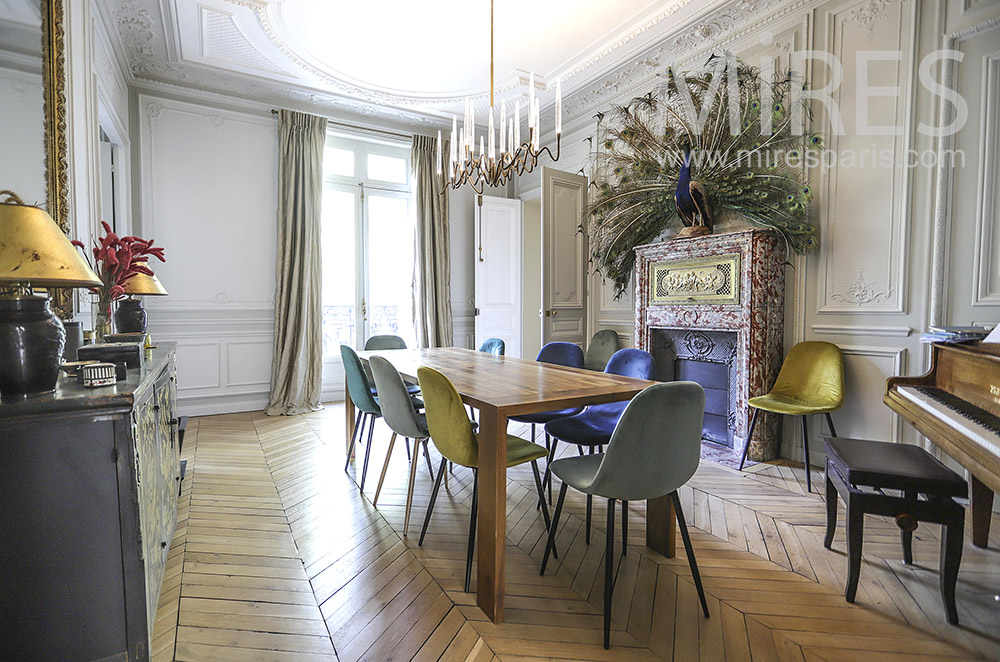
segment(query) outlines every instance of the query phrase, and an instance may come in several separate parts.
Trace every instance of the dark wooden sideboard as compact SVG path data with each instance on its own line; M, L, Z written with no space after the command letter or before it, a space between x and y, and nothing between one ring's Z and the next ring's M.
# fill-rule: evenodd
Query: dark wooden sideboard
M175 526L180 474L177 426L175 346L164 343L148 351L143 367L129 370L126 380L109 387L86 389L62 375L55 392L0 404L0 660L148 660L154 618L167 555Z

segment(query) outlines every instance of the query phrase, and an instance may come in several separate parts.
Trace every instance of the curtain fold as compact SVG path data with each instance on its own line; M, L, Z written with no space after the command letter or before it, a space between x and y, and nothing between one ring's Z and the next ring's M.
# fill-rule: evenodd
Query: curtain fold
M274 317L275 323L270 398L265 411L269 415L293 415L321 409L322 367L322 312L321 308L322 264L320 233L322 189L322 164L326 134L327 119L283 109L279 113L279 148L277 270Z
M453 328L450 286L450 235L448 209L449 201L448 194L440 195L437 190L436 177L437 140L433 137L417 135L413 137L411 160L416 208L415 254L413 287L414 305L414 322L419 347L440 347L453 345ZM443 140L442 153L447 155L450 143Z

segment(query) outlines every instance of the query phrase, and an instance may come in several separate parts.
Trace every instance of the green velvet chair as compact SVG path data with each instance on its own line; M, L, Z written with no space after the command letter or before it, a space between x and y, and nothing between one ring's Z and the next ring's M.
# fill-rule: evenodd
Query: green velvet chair
M807 425L806 416L813 414L824 414L832 437L837 436L830 413L843 405L845 392L842 352L837 345L821 341L805 341L795 345L784 360L773 388L766 394L748 399L753 412L743 451L740 467L742 471L760 410L786 415L797 415L801 417L804 456L806 471L807 490L811 493L811 481Z
M427 367L418 367L418 380L424 397L427 426L432 441L442 456L441 462L433 486L418 545L422 545L426 534L447 462L473 469L474 478L468 542L464 591L469 592L471 579L471 568L474 549L478 499L478 440L471 421L467 416L460 396L451 381L443 373ZM509 434L507 440L507 467L514 467L530 461L546 528L549 526L549 512L543 496L541 481L537 460L546 456L547 452L544 447Z
M568 486L572 486L584 494L608 498L605 563L604 609L604 647L609 648L612 599L617 561L614 555L615 502L653 499L669 495L673 502L693 578L706 619L709 615L700 576L677 490L689 480L699 466L705 397L703 388L698 383L682 381L656 384L643 390L627 405L612 434L605 453L558 459L550 463L550 469L562 482L541 567L544 574L553 545Z

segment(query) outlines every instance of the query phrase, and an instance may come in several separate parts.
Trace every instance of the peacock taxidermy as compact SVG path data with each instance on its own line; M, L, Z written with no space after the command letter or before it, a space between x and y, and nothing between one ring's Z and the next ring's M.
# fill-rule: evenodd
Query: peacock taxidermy
M681 227L678 237L711 233L713 220L725 215L739 217L752 226L777 230L795 252L802 254L815 244L815 228L806 220L811 191L802 179L803 152L822 149L822 136L793 135L793 125L809 118L803 103L791 108L791 76L763 82L759 71L730 57L712 57L702 73L676 76L669 68L661 88L614 109L610 117L599 116L596 152L592 154L592 179L597 189L582 222L597 270L614 282L619 295L627 288L634 268L634 246L652 242L667 229Z

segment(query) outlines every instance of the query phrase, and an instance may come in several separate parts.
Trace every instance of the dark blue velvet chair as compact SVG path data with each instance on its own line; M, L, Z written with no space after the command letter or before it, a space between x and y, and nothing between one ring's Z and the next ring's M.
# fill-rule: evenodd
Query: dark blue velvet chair
M542 348L536 357L536 361L582 369L584 365L584 354L581 348L572 342L549 342ZM583 411L583 407L574 408L509 417L509 420L531 424L531 441L535 442L535 424L545 424L555 419L575 415ZM546 436L546 447L549 448L549 440Z
M549 464L555 459L557 446L559 441L576 444L582 456L584 446L589 448L589 454L593 455L596 447L598 452L603 452L603 446L608 443L629 401L622 401L591 406L579 414L550 421L545 426L546 438L551 438ZM608 362L604 372L634 378L652 380L654 375L654 361L651 354L642 350L625 348L615 352ZM592 497L588 495L585 540L589 545L592 508ZM551 501L551 473L547 467L544 481L549 483L549 492ZM627 519L623 519L623 530L627 528ZM623 513L628 505L623 502ZM623 534L623 540L628 533L626 529Z

